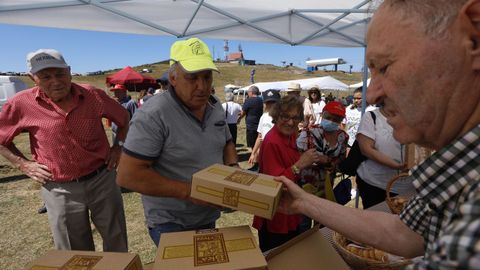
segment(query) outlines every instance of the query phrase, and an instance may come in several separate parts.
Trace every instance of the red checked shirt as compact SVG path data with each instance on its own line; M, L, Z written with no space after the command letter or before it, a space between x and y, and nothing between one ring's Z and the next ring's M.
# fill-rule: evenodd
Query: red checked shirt
M40 88L36 87L20 92L12 98L4 105L0 114L0 144L7 147L19 133L25 131L29 133L32 157L39 163L47 166L52 174L54 181L65 182L90 173L101 166L105 161L110 150L110 146L103 127L102 118L104 117L116 123L121 127L125 127L128 112L117 102L108 96L104 91L91 86L72 83L72 97L75 105L70 112L66 113L50 100Z
M292 135L288 137L280 133L277 127L275 125L267 134L262 143L260 152L259 161L260 172L268 175L277 176L283 175L295 182L299 181L299 177L292 172L291 166L300 159L300 154L296 145L296 134ZM271 220L267 220L261 217L255 216L253 222L253 227L260 230L262 226L266 224L267 228L267 231L274 233L287 233L296 230L302 219L300 215L288 215L277 212Z

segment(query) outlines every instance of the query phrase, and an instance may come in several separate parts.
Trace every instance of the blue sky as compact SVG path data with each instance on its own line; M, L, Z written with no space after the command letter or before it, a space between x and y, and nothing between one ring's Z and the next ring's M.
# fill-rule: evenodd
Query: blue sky
M27 53L42 48L53 48L59 50L72 68L72 72L81 73L118 68L122 68L128 65L133 66L157 62L168 59L169 55L169 48L176 38L167 36L154 36L88 31L0 24L1 39L0 44L0 71L5 72L9 71L20 72L26 71L25 57ZM348 62L344 65L340 65L339 69L348 71L351 64L354 72L362 69L364 48L338 48L303 46L293 46L271 43L265 43L229 40L230 52L238 51L238 45L241 44L246 59L253 59L262 64L272 64L280 66L283 60L296 66L305 67L306 58L317 59L341 57ZM223 58L223 40L203 39L208 45L215 58Z

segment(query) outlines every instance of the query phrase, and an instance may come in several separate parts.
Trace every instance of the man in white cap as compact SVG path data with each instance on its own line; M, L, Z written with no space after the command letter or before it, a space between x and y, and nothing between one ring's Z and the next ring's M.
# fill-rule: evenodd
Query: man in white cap
M161 233L187 230L213 228L220 215L219 209L191 198L190 193L192 174L215 163L221 163L231 166L238 166L237 154L225 118L225 113L219 100L211 94L213 71L218 71L213 62L209 49L204 42L195 38L175 42L171 47L169 76L170 88L166 92L154 96L138 110L133 117L118 170L117 183L126 188L141 193L149 233L154 243L158 245Z
M33 180L42 184L41 190L42 196L48 210L48 217L54 240L55 248L67 250L95 250L89 216L103 239L103 251L128 252L125 219L122 199L119 187L115 183L115 168L121 153L121 146L128 129L128 112L119 104L102 90L90 86L72 83L70 69L63 57L58 51L51 49L40 49L27 55L28 76L34 81L36 86L20 93L8 100L0 114L0 154ZM29 160L14 146L13 139L22 132L29 132L33 160ZM117 140L110 148L102 123L103 116L118 125Z

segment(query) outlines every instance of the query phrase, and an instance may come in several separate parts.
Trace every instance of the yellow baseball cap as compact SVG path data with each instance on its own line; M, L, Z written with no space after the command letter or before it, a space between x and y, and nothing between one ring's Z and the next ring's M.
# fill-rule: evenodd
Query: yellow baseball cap
M170 54L170 65L178 61L186 71L190 73L197 72L205 70L214 70L218 72L218 70L214 63L210 52L208 46L204 42L197 38L190 38L190 39L178 41L174 43L171 47Z

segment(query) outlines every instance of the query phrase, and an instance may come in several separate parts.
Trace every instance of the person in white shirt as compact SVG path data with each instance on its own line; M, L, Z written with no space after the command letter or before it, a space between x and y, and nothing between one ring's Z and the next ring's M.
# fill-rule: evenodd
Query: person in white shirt
M353 103L346 108L346 116L342 123L344 129L349 136L348 146L351 147L356 139L356 136L362 115L362 88L358 88L354 90L353 97Z
M349 137L348 144L347 157L350 148L351 148L355 140L362 116L362 87L358 87L360 88L355 89L353 93L353 103L346 108L346 115L342 123L343 128L347 133ZM354 177L352 180L352 188L351 193L352 197L356 197L356 181ZM366 111L370 111L376 108L373 106L367 106Z
M393 128L387 123L385 114L384 105L380 108L364 115L358 128L357 138L361 151L368 159L361 163L358 167L356 181L364 209L365 209L386 200L386 187L388 183L393 177L406 170L405 153L403 145L398 142L393 136ZM412 184L412 179L408 178L401 181L397 181L391 190L391 196L413 192L414 188ZM373 119L371 113L375 113L375 122Z
M233 143L236 145L237 133L237 125L239 117L242 111L242 106L239 104L233 101L234 97L233 93L229 92L225 94L225 98L226 102L222 104L222 106L225 112L225 116L232 138Z
M310 100L312 108L312 116L310 120L310 125L319 125L321 121L323 108L324 108L326 104L324 100L321 99L321 94L319 89L316 85L308 90L308 99Z
M263 92L262 96L264 104L264 112L259 120L259 124L257 129L258 135L254 146L252 152L248 161L249 164L254 165L256 164L261 144L266 135L270 130L273 126L273 120L269 113L271 108L274 104L280 100L280 91L278 90L270 89Z

